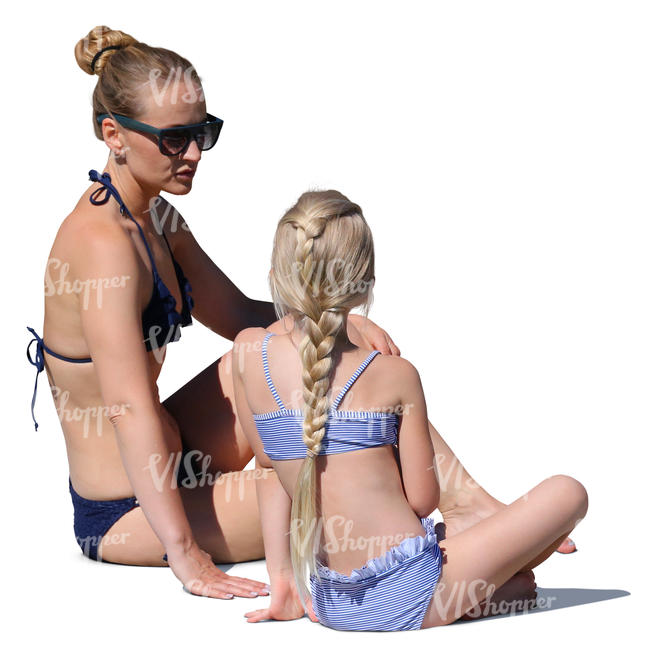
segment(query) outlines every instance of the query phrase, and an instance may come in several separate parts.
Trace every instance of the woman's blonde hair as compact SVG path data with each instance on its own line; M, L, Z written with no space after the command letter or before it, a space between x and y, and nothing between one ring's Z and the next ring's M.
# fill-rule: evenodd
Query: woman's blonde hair
M146 113L145 91L148 86L153 96L159 97L160 93L159 85L168 91L171 78L178 82L182 73L184 81L191 81L200 87L201 79L191 63L186 59L173 51L163 48L150 46L121 31L111 29L106 26L97 26L75 44L75 57L78 64L83 71L90 75L97 74L99 78L92 95L92 119L94 133L98 139L103 140L102 129L96 118L101 113L117 113L135 119ZM111 45L118 49L107 49L95 59L96 55Z
M269 281L276 313L280 319L289 314L306 333L298 348L303 368L303 439L308 451L299 473L293 495L290 539L291 559L298 592L303 603L308 592L305 573L307 569L318 577L315 567L318 539L315 528L319 517L317 505L315 456L320 452L329 410L327 395L330 386L331 356L338 335L346 323L347 311L359 306L366 316L371 303L374 280L374 251L372 234L360 207L338 191L305 191L280 220L274 239L271 270Z

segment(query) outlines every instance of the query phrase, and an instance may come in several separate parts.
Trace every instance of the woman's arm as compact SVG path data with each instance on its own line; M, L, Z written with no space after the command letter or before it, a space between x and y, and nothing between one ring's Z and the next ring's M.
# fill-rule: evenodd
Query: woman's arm
M174 207L165 199L159 196L155 207L151 211L152 220L159 230L163 229L173 250L174 256L180 264L192 287L192 295L194 302L193 316L216 333L232 341L239 331L248 327L263 327L277 320L274 308L272 303L248 298L212 260L195 239L186 221Z
M141 303L139 284L140 269L136 252L127 233L118 224L90 222L77 235L84 245L71 266L74 277L99 279L126 276L127 280L122 287L103 292L100 300L80 306L81 325L98 381L103 402L115 431L116 440L124 467L132 487L146 518L163 545L173 572L192 593L225 598L228 593L250 596L251 586L242 587L243 579L232 578L215 567L209 555L200 549L196 543L177 488L174 475L167 464L172 455L164 437L160 406L156 398L155 384L146 350L142 340Z
M159 480L169 455L165 441L146 351L142 341L142 333L139 282L140 270L135 250L124 231L114 224L94 224L86 226L79 236L85 243L72 270L77 278L108 278L125 275L128 279L122 287L103 292L101 301L89 301L87 306L80 306L81 324L98 381L103 401L115 430L117 443L128 478L151 526L167 550L186 546L193 538L177 489L170 487L170 480ZM157 468L161 472L155 473L151 468Z
M225 338L233 341L237 333L246 328L265 327L273 332L271 325L279 322L272 302L248 298L219 268L201 247L191 232L185 220L175 208L161 196L152 213L152 218L159 229L163 229L177 258L192 286L192 294L195 306L192 314L202 323ZM400 354L399 349L386 332L372 321L358 314L349 314L347 332L350 341L357 346L377 349L383 354Z

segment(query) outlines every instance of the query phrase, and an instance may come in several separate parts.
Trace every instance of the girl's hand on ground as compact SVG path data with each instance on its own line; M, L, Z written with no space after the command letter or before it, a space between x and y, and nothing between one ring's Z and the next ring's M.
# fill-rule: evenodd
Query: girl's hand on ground
M167 560L174 574L183 584L185 590L194 595L225 599L231 599L235 596L250 598L260 595L265 596L269 594L269 589L265 583L245 578L231 576L216 567L210 555L199 548L193 540L187 549L171 549L167 551Z
M299 597L293 580L272 581L272 590L271 603L269 607L255 610L245 613L248 622L257 622L267 620L277 620L284 621L298 619L304 617L305 611ZM308 596L306 600L307 608L307 614L312 622L320 622L313 609L311 597Z

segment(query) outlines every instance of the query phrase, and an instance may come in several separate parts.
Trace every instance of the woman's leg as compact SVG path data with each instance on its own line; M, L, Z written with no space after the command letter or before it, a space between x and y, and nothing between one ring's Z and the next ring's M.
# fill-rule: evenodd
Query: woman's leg
M439 509L444 521L443 525L438 525L436 529L439 539L452 537L506 507L504 503L491 496L473 479L430 421L429 429L434 449L441 492ZM570 553L576 550L573 541L565 536L553 550L558 550L563 553Z
M439 543L444 555L443 570L421 627L429 627L451 623L483 600L488 599L516 573L526 570L545 557L587 513L588 497L583 485L571 477L559 475L546 479L516 501L467 529Z
M258 469L237 472L230 472L219 475L211 486L208 480L201 486L179 488L190 524L198 545L212 556L217 564L242 562L264 558L263 540L257 501L255 481L264 479ZM103 536L98 555L106 561L139 566L167 566L163 560L164 548L147 521L141 508L137 507L123 515Z
M202 371L162 403L178 425L183 443L186 449L194 450L197 456L204 455L199 460L200 464L207 462L207 468L211 473L237 471L242 470L252 458L254 454L246 438L237 416L231 367L232 363L232 349Z
M192 469L179 488L190 524L198 545L218 563L242 562L264 558L263 538L257 501L256 480L264 480L259 470L242 471L253 455L235 414L229 352L209 366L163 403L161 413L171 454L179 454L182 446L185 456L180 460L184 466L192 459ZM164 566L164 548L147 522L141 508L136 508L119 519L104 536L100 550L103 560L133 565ZM162 458L161 475L167 461Z

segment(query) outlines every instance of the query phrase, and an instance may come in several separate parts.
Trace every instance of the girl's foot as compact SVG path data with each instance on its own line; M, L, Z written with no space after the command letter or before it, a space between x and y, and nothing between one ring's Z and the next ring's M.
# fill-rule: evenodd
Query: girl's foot
M575 552L577 549L575 544L571 538L567 537L562 543L555 551L564 554L569 554Z
M448 490L441 499L438 508L445 522L436 525L436 531L439 541L457 534L506 507L504 503L492 497L470 478L467 486L462 486L455 490ZM571 553L577 550L574 541L567 537L555 551L565 554Z
M510 614L516 611L526 611L535 607L537 595L533 570L527 570L516 574L494 592L490 597L485 599L461 616L459 620L475 620L501 614Z

